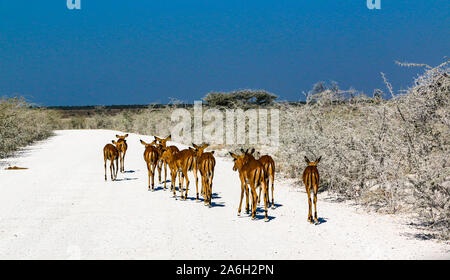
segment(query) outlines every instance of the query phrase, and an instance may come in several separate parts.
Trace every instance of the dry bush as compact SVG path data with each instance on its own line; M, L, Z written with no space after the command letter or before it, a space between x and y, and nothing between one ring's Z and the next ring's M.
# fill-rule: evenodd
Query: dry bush
M59 117L57 113L53 111L40 108L31 108L29 104L20 98L4 98L0 100L0 159L9 155L20 147L27 145L35 141L44 139L52 135L52 130L58 128Z
M345 199L353 199L362 204L372 206L378 210L393 213L400 211L416 211L423 225L435 230L436 236L450 238L450 183L449 152L450 130L449 104L450 82L447 63L434 68L428 67L425 73L415 80L415 86L407 90L405 94L394 95L392 88L383 74L385 81L393 99L387 100L379 99L384 94L377 90L372 99L362 95L358 96L350 91L342 92L335 86L317 86L308 94L307 103L304 107L285 105L281 111L280 151L277 155L278 165L284 173L291 177L299 178L304 167L303 157L307 155L310 159L322 155L321 170L321 189L327 189Z

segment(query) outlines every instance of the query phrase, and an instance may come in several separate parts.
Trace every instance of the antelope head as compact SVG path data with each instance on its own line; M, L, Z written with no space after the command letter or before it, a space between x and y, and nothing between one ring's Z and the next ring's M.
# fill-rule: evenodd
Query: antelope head
M155 141L160 142L158 143L165 147L166 146L166 142L170 140L171 140L171 135L170 135L165 138L160 138L156 136L155 137L154 135Z
M140 139L140 143L144 145L145 147L152 146L156 146L157 144L155 140L150 143L146 143L145 141L141 140Z
M321 156L317 159L315 160L317 161L310 161L305 155L305 160L309 167L310 166L317 166L320 161L322 156Z
M249 152L249 149L245 150L241 148L241 151L244 156L244 159L247 161L251 159L255 159L253 155L254 151L255 153L255 148L252 148Z
M245 158L246 154L238 155L235 154L231 152L229 152L234 161L233 171L241 170L241 169L244 165L246 161Z
M210 145L208 144L204 144L200 146L198 146L192 143L193 148L194 147L196 154L197 157L200 157L203 153L205 149Z
M112 140L112 145L113 143L118 150L120 146L119 141Z
M125 138L128 137L128 134L126 134L122 136L116 134L116 138L118 138L117 142L118 141L119 142L124 141L125 142L126 141Z

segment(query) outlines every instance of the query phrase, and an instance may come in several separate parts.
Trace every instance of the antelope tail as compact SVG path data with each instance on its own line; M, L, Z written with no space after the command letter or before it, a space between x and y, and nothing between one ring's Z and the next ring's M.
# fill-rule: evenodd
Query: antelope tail
M192 171L194 164L194 157L190 156L188 159L187 166L188 171Z

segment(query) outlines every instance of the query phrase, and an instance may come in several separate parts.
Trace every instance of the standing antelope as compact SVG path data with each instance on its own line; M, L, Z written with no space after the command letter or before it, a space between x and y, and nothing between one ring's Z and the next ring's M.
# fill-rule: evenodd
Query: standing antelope
M267 181L267 185L269 185L269 178L271 182L272 201L271 204L271 208L275 208L274 201L274 185L275 167L275 163L273 159L270 155L263 155L257 160L263 165L265 172ZM260 190L258 200L258 204L259 204L261 196L261 188ZM255 150L254 148L250 151L250 155L254 155L253 154ZM268 201L268 202L270 206L270 201Z
M209 205L211 208L212 194L212 183L213 181L215 164L214 151L210 152L203 152L210 144L204 144L201 146L193 145L196 150L198 168L200 172L202 180L202 189L201 191L204 196L205 200L204 201L205 205ZM198 188L197 191L197 199L199 198L198 193Z
M114 144L106 144L103 149L104 160L105 176L105 181L107 181L107 173L106 166L107 160L110 160L110 166L111 180L113 181L117 178L118 164L118 159L119 153L115 145L116 145L117 142L113 140L112 143ZM114 160L116 164L114 165Z
M313 223L312 211L311 192L312 188L314 195L314 221L317 225L318 221L317 214L317 197L319 181L319 173L316 165L320 162L321 158L320 156L316 161L312 162L305 156L305 160L308 165L305 169L302 176L305 186L308 197L309 210L307 222Z
M128 134L126 134L122 136L116 134L116 138L118 138L117 143L117 145L116 145L119 152L120 166L120 170L122 173L125 172L124 164L124 160L128 145L127 144L125 138L128 137Z
M188 194L189 180L188 175L188 171L192 171L195 164L196 166L196 161L195 150L191 149L192 148L182 150L175 153L166 153L168 150L168 148L163 148L163 158L168 164L171 171L171 186L173 190L174 197L176 198L175 186L177 173L179 176L179 190L181 194L181 199L186 200ZM186 191L184 196L183 194L183 182L184 178L186 181Z
M167 145L167 141L171 140L171 135L169 135L169 136L163 139L155 136L155 141L159 142L158 148L160 157L159 158L158 165L157 165L159 178L159 183L161 183L161 174L163 164L164 166L164 189L166 189L167 173L167 167L168 163L167 160L170 154L171 153L175 153L179 151L178 147L171 145L173 146L165 146ZM165 155L163 154L166 153Z
M154 145L156 145L156 141L150 142L152 143L147 143L142 140L139 141L145 146L144 156L144 160L145 160L147 164L148 174L148 190L150 190L154 191L154 176L156 172L156 166L158 162L159 155L159 151L158 150Z
M265 211L265 221L268 221L267 209L268 193L268 189L266 179L265 180L264 168L261 163L253 158L253 156L248 156L248 154L237 155L230 152L230 155L234 158L234 163L233 170L238 171L241 183L241 197L239 206L238 211L238 215L240 215L243 196L245 189L246 193L247 204L246 207L246 211L248 214L248 191L247 184L251 185L250 186L252 198L252 219L256 219L256 214L257 198L256 189L258 186L262 186L264 191Z
M264 169L266 185L269 186L269 182L271 178L272 188L272 209L275 208L274 203L274 181L275 167L275 163L271 156L267 155L265 155L260 157L257 161L258 161L263 165ZM255 151L254 147L249 153L248 148L245 152L242 148L241 151L247 157L253 159L251 160L255 160L254 156L253 155ZM258 204L259 206L261 196L262 186L260 186L258 200ZM267 202L270 207L270 199L269 194L268 192L267 197L268 201Z

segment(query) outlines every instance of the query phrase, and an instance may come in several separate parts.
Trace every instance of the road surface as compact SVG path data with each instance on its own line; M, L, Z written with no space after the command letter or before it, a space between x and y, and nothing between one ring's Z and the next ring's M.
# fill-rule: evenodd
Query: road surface
M307 224L307 199L302 187L295 186L287 181L275 181L275 202L278 208L269 210L270 222L264 222L263 212L258 213L258 219L254 221L244 213L237 217L237 211L240 195L240 185L237 173L232 171L233 162L227 158L217 158L213 189L216 194L213 200L214 207L209 208L194 200L195 185L192 180L187 201L175 200L170 192L162 190L159 183L155 192L147 191L147 170L143 158L144 147L139 142L139 138L150 142L153 137L130 134L127 141L129 146L125 161L125 173L119 173L117 182L104 181L102 146L111 142L117 132L109 130L65 130L56 132L55 136L26 148L14 158L3 159L0 174L0 259L256 259L450 259L450 245L446 243L419 239L414 236L417 232L398 216L369 214L348 204L332 202L326 199L326 194L319 194L318 213L322 223L318 225ZM25 170L3 170L9 165L29 168Z

